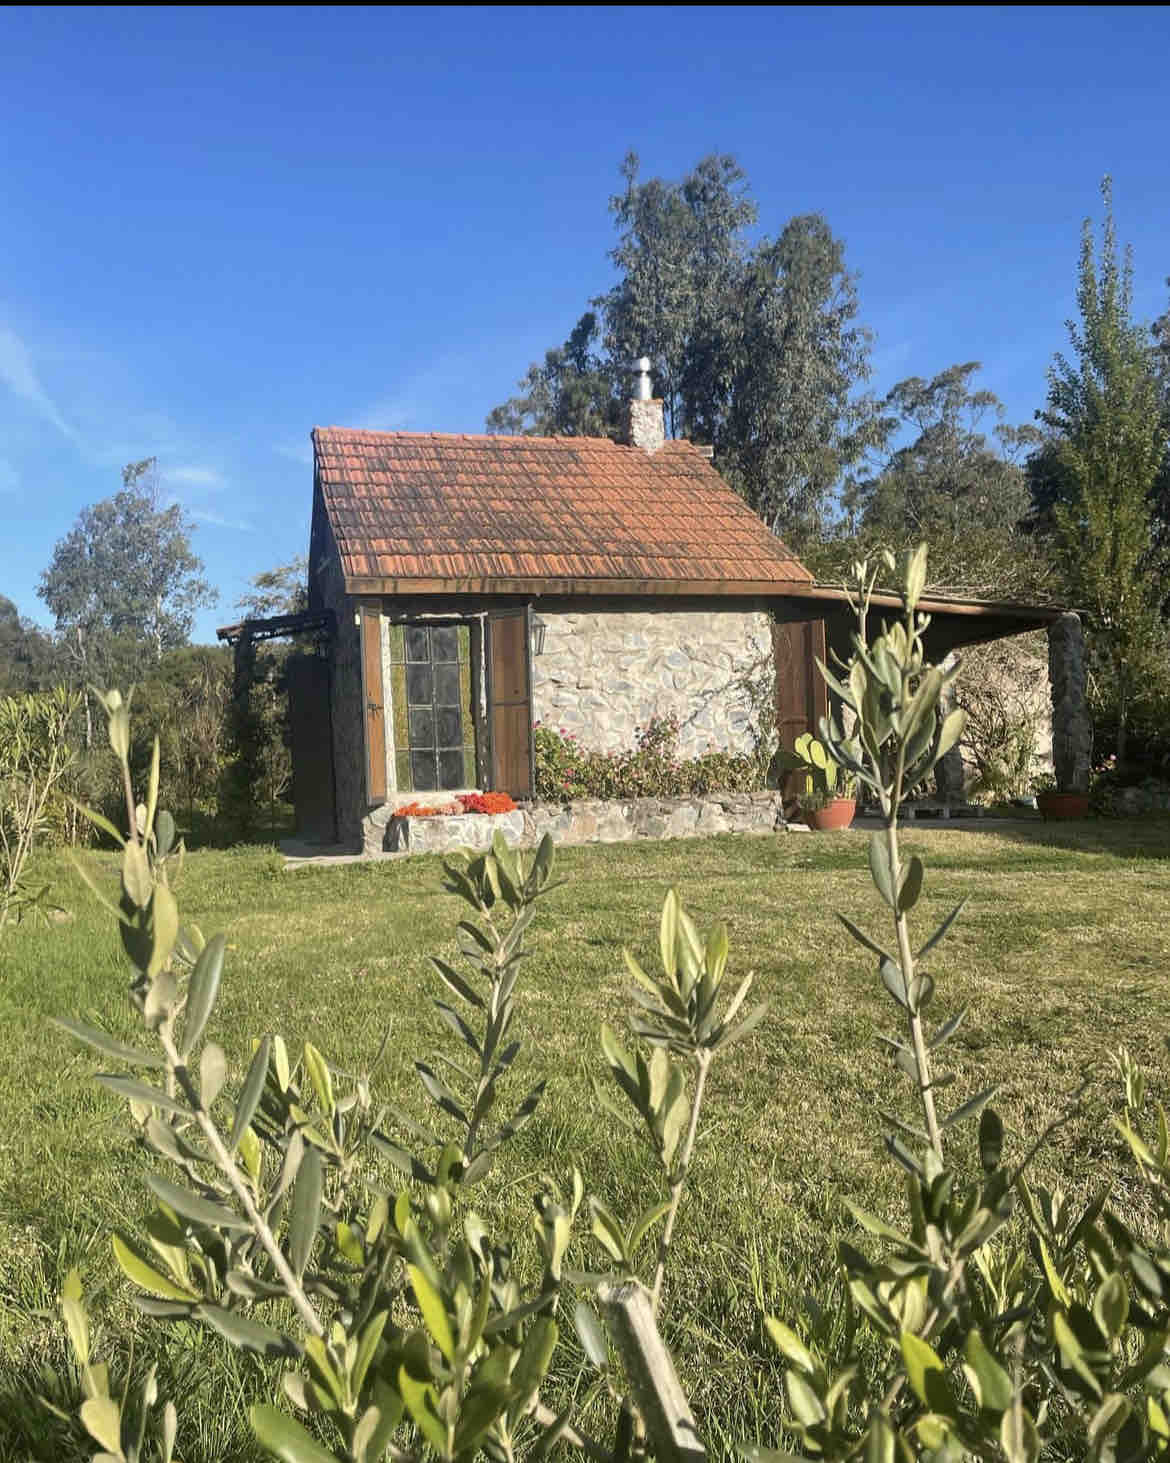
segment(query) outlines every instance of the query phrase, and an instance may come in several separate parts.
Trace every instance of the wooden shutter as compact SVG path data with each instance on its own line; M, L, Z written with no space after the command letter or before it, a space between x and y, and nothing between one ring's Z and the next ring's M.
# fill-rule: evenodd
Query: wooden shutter
M382 670L380 605L362 604L359 611L360 657L361 663L366 786L367 805L384 804L387 795L386 768L384 695Z
M826 661L826 640L824 619L781 623L773 626L773 643L776 684L777 729L781 747L791 751L798 737L807 731L816 734L820 719L828 715L828 689L816 665L816 657Z
M491 751L490 762L490 789L526 799L533 797L532 704L530 650L530 609L523 608L491 611L487 618L488 719Z

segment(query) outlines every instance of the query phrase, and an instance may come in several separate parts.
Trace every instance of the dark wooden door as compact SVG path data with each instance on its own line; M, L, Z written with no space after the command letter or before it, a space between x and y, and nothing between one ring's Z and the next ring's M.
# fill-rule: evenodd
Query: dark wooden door
M816 664L816 658L826 662L826 633L823 619L776 624L773 629L773 644L776 684L777 729L781 748L792 750L798 737L807 731L816 735L820 719L828 715L828 690Z
M319 655L292 654L285 663L289 703L292 793L298 836L314 843L333 843L336 838L335 800L330 701L330 670L328 662Z
M525 607L490 612L487 619L488 719L489 724L491 789L526 799L533 797L532 706L530 650L530 610Z

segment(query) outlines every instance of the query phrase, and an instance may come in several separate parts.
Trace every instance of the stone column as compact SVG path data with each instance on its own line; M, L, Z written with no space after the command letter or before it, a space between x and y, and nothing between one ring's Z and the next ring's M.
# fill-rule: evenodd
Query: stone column
M948 804L961 803L963 799L964 781L964 766L960 744L956 743L937 763L934 770L936 796L939 801ZM940 696L939 708L940 718L948 715L955 707L953 684L944 688Z
M1048 628L1049 674L1052 704L1052 756L1059 790L1084 792L1088 791L1092 748L1092 730L1086 702L1086 676L1084 639L1079 616L1073 612L1064 612Z

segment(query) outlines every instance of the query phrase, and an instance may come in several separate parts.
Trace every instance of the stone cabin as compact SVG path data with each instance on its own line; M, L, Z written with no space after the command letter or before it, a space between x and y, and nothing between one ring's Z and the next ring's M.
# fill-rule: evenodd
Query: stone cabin
M677 717L683 756L753 746L752 684L774 677L781 736L788 745L827 709L813 657L835 647L847 653L851 616L841 590L821 585L720 477L706 448L664 437L662 408L643 373L624 440L428 434L315 428L308 615L228 627L220 635L240 645L262 635L315 630L325 653L293 656L289 668L295 803L300 837L376 849L396 807L456 791L499 790L523 801L533 795L533 728L543 721L602 751L630 747L653 716ZM931 652L1053 623L1057 610L934 600Z

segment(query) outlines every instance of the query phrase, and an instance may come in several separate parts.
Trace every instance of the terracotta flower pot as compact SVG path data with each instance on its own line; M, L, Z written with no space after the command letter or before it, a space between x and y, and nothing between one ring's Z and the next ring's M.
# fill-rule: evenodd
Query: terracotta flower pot
M1087 816L1089 809L1089 794L1072 791L1052 791L1038 793L1036 799L1038 809L1045 820L1079 819Z
M856 798L836 798L823 807L803 809L805 823L812 829L820 831L829 831L848 828L854 819L856 808Z

